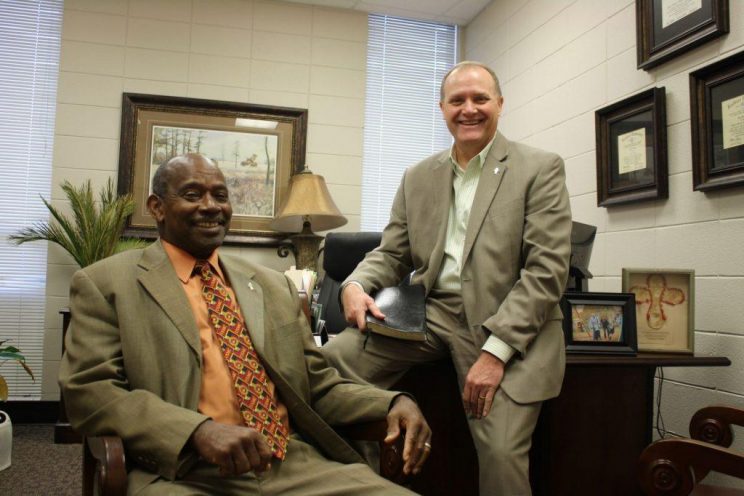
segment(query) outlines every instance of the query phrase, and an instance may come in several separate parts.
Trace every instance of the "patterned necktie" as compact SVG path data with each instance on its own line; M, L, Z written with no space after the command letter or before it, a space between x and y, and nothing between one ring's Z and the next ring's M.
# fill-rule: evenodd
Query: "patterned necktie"
M208 262L199 260L195 266L194 273L199 274L203 283L202 292L207 304L209 317L213 328L220 341L222 352L232 376L241 414L246 424L262 433L276 458L284 460L288 439L288 432L277 411L276 403L271 392L270 381L251 342L239 308L232 299L224 286L212 270Z

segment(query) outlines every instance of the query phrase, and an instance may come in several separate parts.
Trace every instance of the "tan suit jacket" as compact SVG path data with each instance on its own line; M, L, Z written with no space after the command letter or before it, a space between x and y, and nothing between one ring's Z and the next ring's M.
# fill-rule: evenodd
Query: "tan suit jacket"
M507 140L498 132L483 167L466 230L461 275L461 292L467 324L472 329L481 331L483 343L491 332L518 351L508 364L502 384L504 391L517 402L526 403L547 399L559 394L565 366L565 355L561 321L562 315L557 303L565 287L570 251L571 216L563 162L558 155ZM394 201L389 224L384 230L380 247L368 255L347 280L360 281L367 292L396 284L414 269L413 283L423 283L429 292L435 284L442 262L448 215L452 197L453 172L447 149L408 169L404 175Z
M135 462L135 469L130 472L130 486L134 491L153 480L158 474L171 480L187 471L197 458L187 442L193 431L207 418L197 411L201 381L201 348L198 329L184 291L159 241L145 249L126 252L97 263L77 272L72 279L70 301L72 317L60 370L60 382L71 423L76 430L87 435L115 434L122 437L130 459ZM330 459L346 463L361 462L361 458L329 426L384 418L395 394L341 379L335 370L328 367L315 345L293 285L281 274L233 257L220 255L220 264L237 297L254 345L289 412L292 428Z

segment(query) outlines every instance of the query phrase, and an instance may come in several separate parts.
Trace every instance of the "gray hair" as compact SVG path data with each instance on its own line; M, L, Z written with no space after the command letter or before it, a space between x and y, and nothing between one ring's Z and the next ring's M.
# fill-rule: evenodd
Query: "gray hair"
M496 92L498 96L502 95L499 81L494 71L489 67L481 62L473 61L462 61L453 66L445 75L442 80L440 87L440 102L444 101L444 84L450 75L457 70L466 67L476 67L484 69L493 79Z

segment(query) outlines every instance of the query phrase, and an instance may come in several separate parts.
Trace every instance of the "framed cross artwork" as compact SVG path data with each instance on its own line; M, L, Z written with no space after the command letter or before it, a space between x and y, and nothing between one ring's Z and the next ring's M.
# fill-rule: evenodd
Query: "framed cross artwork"
M635 294L638 346L639 351L684 353L693 354L694 350L694 271L679 269L646 269L622 268L622 291Z

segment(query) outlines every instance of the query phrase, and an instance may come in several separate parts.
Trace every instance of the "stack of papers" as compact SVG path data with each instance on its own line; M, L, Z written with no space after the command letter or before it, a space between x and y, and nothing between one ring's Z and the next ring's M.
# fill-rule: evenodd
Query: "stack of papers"
M307 269L296 269L296 266L291 266L285 273L286 276L290 278L297 288L299 290L304 291L311 297L316 284L318 276L317 272Z

